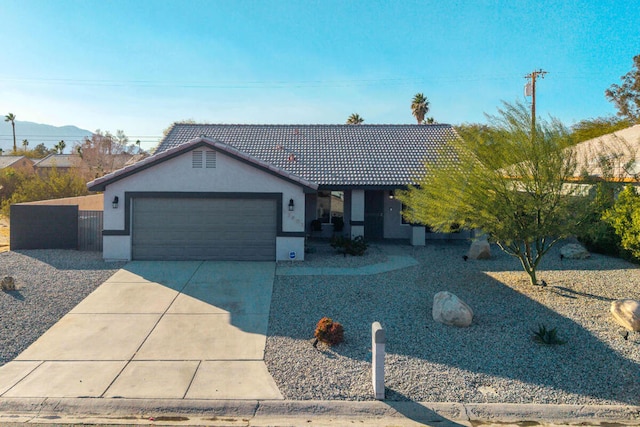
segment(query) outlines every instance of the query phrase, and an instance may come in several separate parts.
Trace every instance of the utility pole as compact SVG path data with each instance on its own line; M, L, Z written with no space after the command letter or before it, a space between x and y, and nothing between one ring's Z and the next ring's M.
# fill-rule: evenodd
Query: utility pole
M531 96L532 98L531 110L532 130L532 137L535 137L536 110L536 80L538 77L543 78L547 72L541 69L534 71L524 77L531 80L525 86L525 96Z

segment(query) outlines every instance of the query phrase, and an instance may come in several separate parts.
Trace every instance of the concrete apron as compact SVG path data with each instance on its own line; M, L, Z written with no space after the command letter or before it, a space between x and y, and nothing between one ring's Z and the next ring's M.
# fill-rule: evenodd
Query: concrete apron
M130 262L98 288L14 360L0 368L0 398L78 398L213 399L283 399L264 363L264 352L275 266L272 262L139 262Z

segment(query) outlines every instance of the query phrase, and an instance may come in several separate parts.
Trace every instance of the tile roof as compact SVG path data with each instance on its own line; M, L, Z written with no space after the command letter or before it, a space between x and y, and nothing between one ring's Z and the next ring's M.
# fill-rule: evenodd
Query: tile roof
M8 167L12 165L21 159L25 158L25 156L14 156L10 155L8 156L0 156L0 169Z
M175 124L157 148L156 154L168 150L201 136L228 144L251 156L269 163L278 168L325 187L399 187L415 183L415 175L423 170L424 162L441 161L443 150L449 141L458 136L452 126L445 124L421 125L239 125L221 124L217 125Z
M34 163L34 167L39 168L48 167L65 168L69 168L74 167L79 165L80 157L76 154L50 154L44 158Z

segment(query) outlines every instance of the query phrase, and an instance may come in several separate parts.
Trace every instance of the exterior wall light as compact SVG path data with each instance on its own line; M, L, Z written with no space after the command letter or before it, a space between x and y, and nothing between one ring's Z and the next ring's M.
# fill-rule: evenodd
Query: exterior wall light
M112 203L112 207L115 209L119 208L118 207L119 200L118 196L114 196Z
M394 199L395 195L394 197L394 193L393 190L390 190L389 193L389 199Z
M288 206L288 210L290 211L294 211L294 200L292 199L290 199Z

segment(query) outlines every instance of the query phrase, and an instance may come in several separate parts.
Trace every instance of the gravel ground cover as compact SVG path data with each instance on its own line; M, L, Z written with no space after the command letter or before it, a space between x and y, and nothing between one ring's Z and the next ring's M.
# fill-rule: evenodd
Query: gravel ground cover
M265 357L268 368L286 399L326 399L371 400L372 396L370 369L371 323L380 320L387 334L386 381L388 399L471 403L640 404L640 334L631 333L626 341L609 313L611 300L623 298L640 299L640 268L623 260L595 254L588 260L561 260L557 245L541 264L539 278L549 283L546 288L531 286L518 261L492 246L492 259L484 261L462 260L468 248L468 242L435 242L421 248L396 245L373 245L364 257L343 257L328 250L312 253L305 266L351 266L380 262L389 254L413 256L421 265L392 272L369 276L276 276L273 293ZM437 324L431 317L432 296L443 289L453 292L473 308L475 315L471 328L458 328ZM324 315L344 324L346 341L338 346L311 345L315 324ZM542 324L556 330L566 344L546 347L532 341L532 331Z
M0 292L0 365L9 362L32 343L91 292L120 268L125 263L104 263L100 252L82 252L70 250L27 250L0 253L0 277L11 276L16 280L17 290L10 292Z

